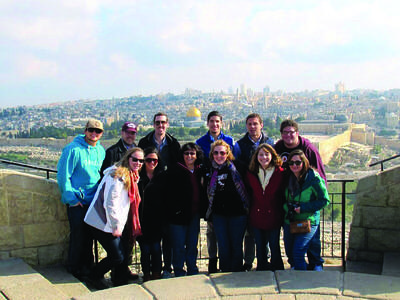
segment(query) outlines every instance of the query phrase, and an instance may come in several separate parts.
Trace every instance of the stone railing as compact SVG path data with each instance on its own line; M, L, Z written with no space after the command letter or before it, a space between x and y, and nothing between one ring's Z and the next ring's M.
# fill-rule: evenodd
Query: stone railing
M382 263L384 252L400 252L400 167L395 167L361 179L360 179L357 187L356 196L356 201L353 213L353 220L351 225L347 258L350 261L361 261L375 263Z
M61 263L66 260L69 232L69 227L65 207L60 200L60 193L58 189L57 183L53 180L9 170L0 170L0 259L6 259L12 257L19 257L31 265L48 265Z

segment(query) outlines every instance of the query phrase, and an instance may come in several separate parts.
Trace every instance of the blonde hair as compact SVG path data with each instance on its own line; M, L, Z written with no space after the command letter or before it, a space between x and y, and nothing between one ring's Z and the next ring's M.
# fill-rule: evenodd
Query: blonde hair
M229 162L229 161L233 161L235 158L233 154L232 153L230 146L224 141L220 139L211 144L211 149L209 155L210 161L213 161L214 159L213 154L215 147L219 146L223 146L226 148L227 156L226 160Z
M117 168L110 175L114 178L120 178L124 183L124 185L125 189L130 190L131 186L131 179L130 174L129 159L132 154L136 152L141 152L143 155L143 151L142 149L138 147L134 147L134 148L129 149L123 156L120 161L118 161L115 165Z

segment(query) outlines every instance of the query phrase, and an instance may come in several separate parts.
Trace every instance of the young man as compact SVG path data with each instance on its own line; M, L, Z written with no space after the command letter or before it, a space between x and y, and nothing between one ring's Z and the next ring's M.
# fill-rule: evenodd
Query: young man
M149 147L153 147L157 148L160 154L161 158L159 163L165 170L169 165L174 164L178 161L180 146L179 141L167 132L169 125L169 121L167 115L164 113L160 112L154 115L153 122L154 130L148 134L140 140L138 146L144 150Z
M313 167L325 181L325 185L327 183L325 171L323 163L317 148L307 139L299 135L298 123L293 120L288 119L283 121L280 126L281 138L275 145L275 150L281 157L284 163L284 167L286 168L286 161L291 151L298 149L302 150L309 161L311 167ZM322 271L324 261L320 255L321 251L320 232L319 226L316 232L310 243L307 253L309 264L307 268L311 270Z
M83 136L79 135L69 144L64 148L57 166L57 179L61 194L63 203L67 205L67 213L70 226L70 239L68 259L68 271L79 279L89 274L89 270L93 263L93 253L92 251L93 241L88 233L84 222L84 218L88 208L96 192L100 175L99 171L105 156L105 152L99 141L103 134L103 125L99 120L91 119L87 122Z
M209 157L209 153L211 148L211 144L215 141L219 139L223 140L230 146L235 157L238 152L238 147L235 143L232 137L224 134L221 129L222 127L222 115L217 111L211 111L207 117L207 122L208 132L197 140L196 139L196 144L200 146L203 151L205 159L205 164L209 166L210 164ZM206 234L207 238L207 243L209 258L209 262L208 269L209 273L215 273L218 271L217 264L217 242L212 222L207 221L207 230Z
M260 115L256 113L252 113L247 116L246 121L246 125L247 133L237 142L240 151L237 158L241 161L248 167L250 163L251 158L253 154L259 145L265 143L273 146L274 142L272 138L266 136L262 130L263 128L263 121ZM244 240L244 260L245 262L243 266L243 271L250 271L255 257L255 243L254 238L251 234L247 227Z
M154 130L140 140L138 146L144 150L149 147L155 147L159 151L161 159L158 163L165 171L170 166L178 162L180 147L179 141L167 132L169 125L168 116L164 113L160 112L154 115L153 122ZM164 263L162 277L165 278L170 278L172 270L172 247L168 225L167 223L163 226L162 241L163 263Z
M136 147L135 141L137 133L137 127L135 123L129 121L124 123L121 129L121 137L119 141L115 144L110 147L106 151L105 158L102 165L100 173L103 178L103 171L109 167L113 165L120 160L127 150L133 147ZM127 222L123 231L121 242L124 248L126 257L125 256L124 262L126 266L126 276L125 280L134 280L138 279L138 275L131 272L128 265L132 263L132 253L134 245L134 241L128 236L132 228L132 222ZM113 273L111 273L112 280L114 278Z

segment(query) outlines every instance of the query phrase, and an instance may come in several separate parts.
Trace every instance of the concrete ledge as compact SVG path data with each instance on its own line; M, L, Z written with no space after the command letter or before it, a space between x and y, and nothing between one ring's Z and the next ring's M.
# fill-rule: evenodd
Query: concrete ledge
M36 299L40 300L53 299L68 299L69 297L54 287L51 283L38 273L20 259L10 259L5 261L0 261L0 290L7 299Z
M313 294L336 295L340 295L341 293L340 289L341 285L341 274L339 271L319 272L301 271L289 270L284 271L276 271L275 273L277 280L280 293L305 294Z
M349 272L344 274L344 285L343 294L344 296L357 297L377 299L400 299L400 278L387 276L377 276L368 274L354 273Z
M218 296L215 290L209 277L202 275L194 275L196 276L191 276L176 278L149 281L143 284L143 287L149 291L156 299L199 299L203 298L212 299L216 299Z
M277 285L275 279L274 273L270 271L264 271L262 272L248 272L244 273L240 272L234 273L227 273L211 274L210 277L214 283L218 292L222 296L250 295L258 294L260 295L269 294L277 294L278 292Z
M78 296L73 299L80 300L99 300L108 299L129 300L133 299L138 300L152 300L153 296L142 287L142 286L134 284L130 284L132 285L127 285L123 286L95 292L84 295ZM177 295L177 292L174 294Z

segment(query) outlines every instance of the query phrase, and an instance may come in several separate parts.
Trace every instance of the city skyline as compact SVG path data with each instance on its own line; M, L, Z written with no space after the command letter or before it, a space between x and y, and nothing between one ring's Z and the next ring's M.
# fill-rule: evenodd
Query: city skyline
M282 90L290 92L319 89L334 90L335 83L344 82L346 89L372 89L383 90L400 87L400 38L396 33L400 30L400 25L395 8L400 5L394 1L278 1L231 1L228 6L224 1L112 1L108 0L88 1L58 1L40 0L33 2L6 1L0 1L0 108L22 105L32 105L84 99L104 99L171 92L180 95L188 88L205 91L236 90L242 83L256 91L262 91L265 86L269 86L271 91Z

